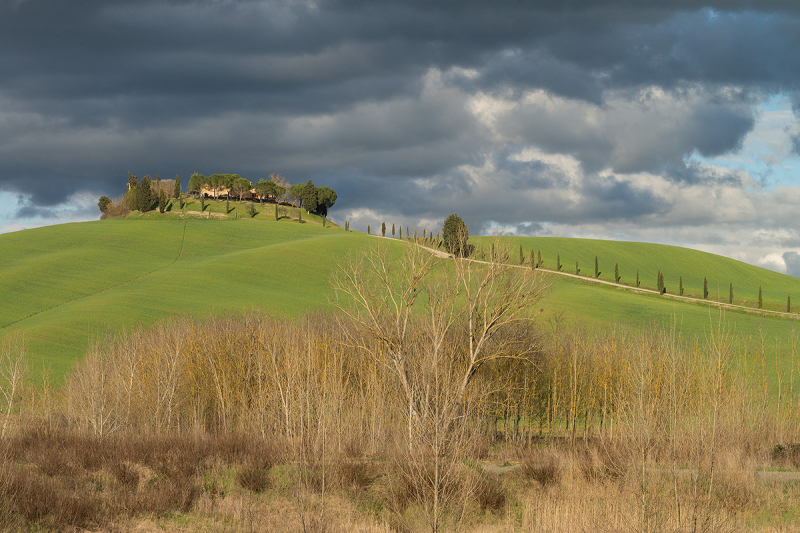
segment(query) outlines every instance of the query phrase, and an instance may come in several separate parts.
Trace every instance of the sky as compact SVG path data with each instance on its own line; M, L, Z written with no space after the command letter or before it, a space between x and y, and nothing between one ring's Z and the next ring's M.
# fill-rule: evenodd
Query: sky
M254 182L279 172L290 182L331 186L339 195L329 217L363 231L382 223L437 229L451 212L459 213L474 234L494 233L634 240L694 247L800 277L800 4L794 0L647 0L371 1L81 0L0 0L0 233L50 224L99 218L98 197L122 195L129 174L180 178L185 187L191 173L238 173Z

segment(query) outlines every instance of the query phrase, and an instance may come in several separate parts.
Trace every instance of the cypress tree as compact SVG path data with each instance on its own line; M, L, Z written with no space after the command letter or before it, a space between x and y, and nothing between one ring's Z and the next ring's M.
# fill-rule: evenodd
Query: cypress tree
M543 263L540 249L537 254L538 255L537 264L537 268L538 268L542 267Z
M729 294L729 303L732 304L734 299L732 282L730 283Z
M180 176L176 175L174 189L173 194L173 198L175 199L179 199L181 194L181 189L179 177Z
M298 209L298 222L301 223L303 222L302 217L302 209Z
M708 278L704 277L703 296L704 300L708 298L708 284L707 279Z
M138 209L143 213L149 211L151 208L153 203L152 182L150 176L144 176L137 187Z
M409 229L407 225L406 232L406 239L409 239Z
M371 229L369 224L367 230L368 235L371 234Z
M576 259L576 275L579 275L580 273L579 264L578 266L578 262Z
M520 245L519 250L519 261L520 265L523 265L524 263L524 257L522 245Z
M615 282L619 284L620 278L618 266L618 263L615 263Z
M275 220L278 221L279 219L278 206L279 205L275 204L275 213L274 211Z
M636 279L636 287L639 287L640 285L639 271L637 268Z
M159 212L163 214L165 212L166 208L166 204L167 200L165 192L161 189L159 192Z
M310 213L316 211L319 205L318 194L316 188L311 179L309 179L303 190L302 197L302 206Z
M758 307L759 309L763 308L762 289L761 285L760 287L759 285L758 302Z
M396 233L395 229L395 225L393 222L392 227L392 237L394 238Z
M200 202L201 208L201 212L203 212L204 211L206 206L205 203L205 199L201 196Z
M659 293L661 293L663 288L663 278L662 271L658 269L657 278L657 289Z
M384 220L381 227L382 235L384 238L386 234L386 225Z
M598 256L596 254L595 259L595 268L594 272L595 274L595 278L599 278L600 273L599 270Z
M426 229L423 229L423 242L427 237L427 233Z
M683 296L684 292L684 290L682 282L682 276L680 276L679 279L679 295Z
M560 271L562 267L562 265L560 261L560 254L558 254L557 257L557 271Z
M323 216L322 223L322 227L325 228L326 226L326 218L327 217Z
M791 299L789 294L787 297L787 313L791 313Z
M230 213L229 200L229 198L226 198L226 215Z

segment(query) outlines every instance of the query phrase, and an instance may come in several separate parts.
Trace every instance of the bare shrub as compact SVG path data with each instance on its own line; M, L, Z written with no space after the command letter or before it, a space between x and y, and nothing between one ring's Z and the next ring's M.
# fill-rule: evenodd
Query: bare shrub
M477 480L474 484L473 493L479 507L482 512L488 511L497 514L505 509L507 498L506 492L497 475L485 473L480 473Z
M800 444L789 444L785 445L781 444L776 444L771 451L771 459L775 462L783 465L788 464L795 468L800 468Z
M0 410L3 415L3 422L0 431L0 437L4 436L8 428L13 411L20 409L19 403L28 368L25 343L20 337L16 336L4 340L0 348Z
M253 465L248 465L238 470L236 474L236 481L244 488L256 493L261 493L269 486L269 474L266 469Z
M39 477L32 470L4 464L0 484L0 507L9 510L27 524L37 525L55 531L63 531L73 528L88 528L102 523L101 501L97 495L84 493L76 494L64 489L60 483L54 483L52 479Z
M561 479L562 473L562 466L560 457L555 453L551 451L546 451L526 457L522 462L519 469L520 474L524 479L535 481L542 487L548 487L558 485Z
M587 481L598 482L604 482L618 480L624 475L628 466L628 458L616 448L588 446L575 450L574 455L579 470L583 476Z
M111 472L118 483L127 489L134 489L138 486L140 479L139 473L128 463L121 461L116 461L111 468Z
M362 461L345 460L339 463L337 471L338 482L343 489L360 490L366 489L371 486L378 477L374 466Z

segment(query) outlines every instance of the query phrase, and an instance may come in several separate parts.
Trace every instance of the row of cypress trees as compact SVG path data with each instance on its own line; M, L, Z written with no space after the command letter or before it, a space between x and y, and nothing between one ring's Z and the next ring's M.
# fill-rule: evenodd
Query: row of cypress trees
M657 289L660 294L666 294L667 291L664 279L664 275L662 271L658 269L657 278ZM539 268L543 266L540 249L537 253L537 258L534 262L534 250L531 250L530 263L532 268ZM598 256L595 255L594 277L599 278L602 273L599 269L599 263ZM757 308L762 310L763 304L762 287L759 285ZM709 294L707 277L704 277L703 292L703 299L708 299ZM615 262L614 275L614 279L616 283L620 283L619 265ZM728 303L733 305L734 295L732 281L729 287L729 292ZM525 258L522 245L520 245L519 252L519 261L520 265L525 264ZM679 280L678 295L684 296L684 287L681 275ZM560 254L557 254L556 267L556 271L561 271L563 266L560 259ZM787 294L787 299L786 312L791 313L791 296ZM638 269L636 275L636 287L641 287ZM580 269L578 261L576 261L575 274L580 275Z

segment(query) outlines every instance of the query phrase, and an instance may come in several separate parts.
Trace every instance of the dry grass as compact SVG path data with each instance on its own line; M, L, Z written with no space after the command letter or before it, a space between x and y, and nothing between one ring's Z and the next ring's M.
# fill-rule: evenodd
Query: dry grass
M799 489L757 481L759 468L800 468L799 417L792 365L780 399L772 404L763 378L735 361L732 337L717 331L706 344L682 345L666 332L622 333L593 337L581 332L548 334L522 327L493 336L486 350L529 342L525 357L488 359L475 372L468 393L449 394L452 375L425 358L415 363L421 387L409 398L397 376L376 355L383 349L371 336L330 314L291 322L255 314L178 320L95 346L64 384L62 406L55 403L41 423L30 420L0 441L0 529L69 531L79 529L111 529L141 519L167 521L176 513L214 530L437 531L728 531L786 526L800 520ZM520 459L518 472L494 475L475 467L473 461L501 453ZM451 336L442 334L440 355L451 358L451 370L470 357ZM410 336L424 324L409 320Z

